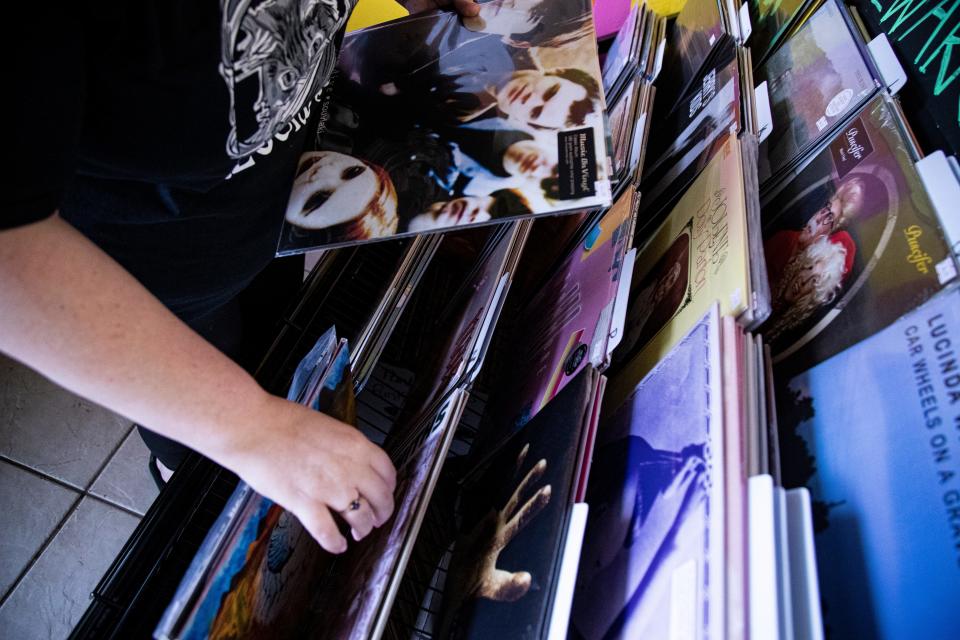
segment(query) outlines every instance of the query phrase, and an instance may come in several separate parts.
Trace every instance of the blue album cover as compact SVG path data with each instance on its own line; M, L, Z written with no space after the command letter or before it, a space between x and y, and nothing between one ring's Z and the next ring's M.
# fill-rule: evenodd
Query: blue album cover
M590 510L580 563L571 621L572 637L587 639L628 638L718 637L710 629L723 633L723 498L721 388L719 361L718 314L715 306L636 387L627 400L599 425L587 497Z
M790 380L778 401L784 485L808 485L813 498L818 568L826 632L832 638L956 638L960 630L960 352L960 293L952 288L880 332Z

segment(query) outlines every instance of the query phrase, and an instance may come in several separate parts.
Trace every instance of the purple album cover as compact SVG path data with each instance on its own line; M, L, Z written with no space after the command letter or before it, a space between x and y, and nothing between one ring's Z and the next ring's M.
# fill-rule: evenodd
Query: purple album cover
M822 361L882 329L956 279L956 266L928 197L920 181L894 109L879 95L844 125L830 142L766 197L762 205L763 241L770 283L772 313L761 329L781 375L792 375Z
M526 306L518 322L520 331L514 351L515 364L511 369L516 375L511 381L509 399L505 401L510 408L497 415L503 416L499 426L512 431L530 420L584 368L591 363L598 367L605 357L612 313L622 269L623 257L629 243L627 232L632 211L632 190L627 190L570 255L533 299Z
M604 416L598 429L586 499L590 507L570 622L575 637L593 640L608 638L711 638L723 636L724 586L723 429L718 310L715 305L633 390L624 403Z
M788 165L830 132L834 126L860 107L878 88L871 72L836 0L828 0L756 71L757 84L767 80L774 128L760 147L759 178L762 183Z

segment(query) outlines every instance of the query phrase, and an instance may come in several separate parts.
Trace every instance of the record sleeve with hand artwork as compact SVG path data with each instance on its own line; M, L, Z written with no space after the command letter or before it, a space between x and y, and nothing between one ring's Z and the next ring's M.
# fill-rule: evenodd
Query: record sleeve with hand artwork
M897 113L881 95L871 100L824 148L809 157L805 165L766 195L762 206L764 247L770 282L772 312L762 331L782 376L802 371L875 333L926 300L956 278L956 265L943 237L936 214L921 183Z
M590 507L571 620L574 637L595 640L611 638L724 638L724 460L723 389L720 359L719 315L715 304L640 383L635 383L628 399L603 418L598 430L587 500Z
M545 638L559 577L565 533L572 508L584 430L590 427L599 374L588 366L542 412L504 443L491 443L492 447L475 454L485 460L466 480L459 501L458 531L445 583L439 632L436 637L452 639L525 638Z
M450 11L427 12L354 32L345 37L335 73L319 98L319 122L313 142L300 159L278 245L279 255L326 247L608 205L611 197L604 125L604 98L589 0L538 3L496 0L480 4L480 16L465 19Z
M832 129L860 107L879 87L862 51L848 25L842 9L835 0L827 0L757 71L757 82L768 81L773 123L772 132L760 146L759 176L761 183L786 167L825 136L830 135Z

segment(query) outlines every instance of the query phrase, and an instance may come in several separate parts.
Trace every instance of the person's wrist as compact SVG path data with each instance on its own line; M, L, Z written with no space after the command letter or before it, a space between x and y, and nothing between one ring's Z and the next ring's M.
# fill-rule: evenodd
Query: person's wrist
M257 387L256 392L246 395L243 405L222 424L215 425L212 429L215 436L208 451L203 451L206 455L221 465L240 475L247 467L251 458L256 458L269 441L269 431L271 424L276 424L282 417L290 403Z

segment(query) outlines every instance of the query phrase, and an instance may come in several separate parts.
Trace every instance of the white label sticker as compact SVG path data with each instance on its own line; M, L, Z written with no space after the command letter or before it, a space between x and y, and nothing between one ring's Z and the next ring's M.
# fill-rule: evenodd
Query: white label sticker
M825 110L826 115L830 117L835 117L843 113L846 109L854 95L854 90L848 87L833 97L828 104Z
M709 39L709 44L712 46L714 44L716 40L716 36L712 34L711 35Z
M957 275L956 265L953 260L953 258L949 256L936 265L936 270L938 275L939 283L942 285L953 280Z
M817 130L822 132L828 125L828 121L826 117L820 117L816 122Z

